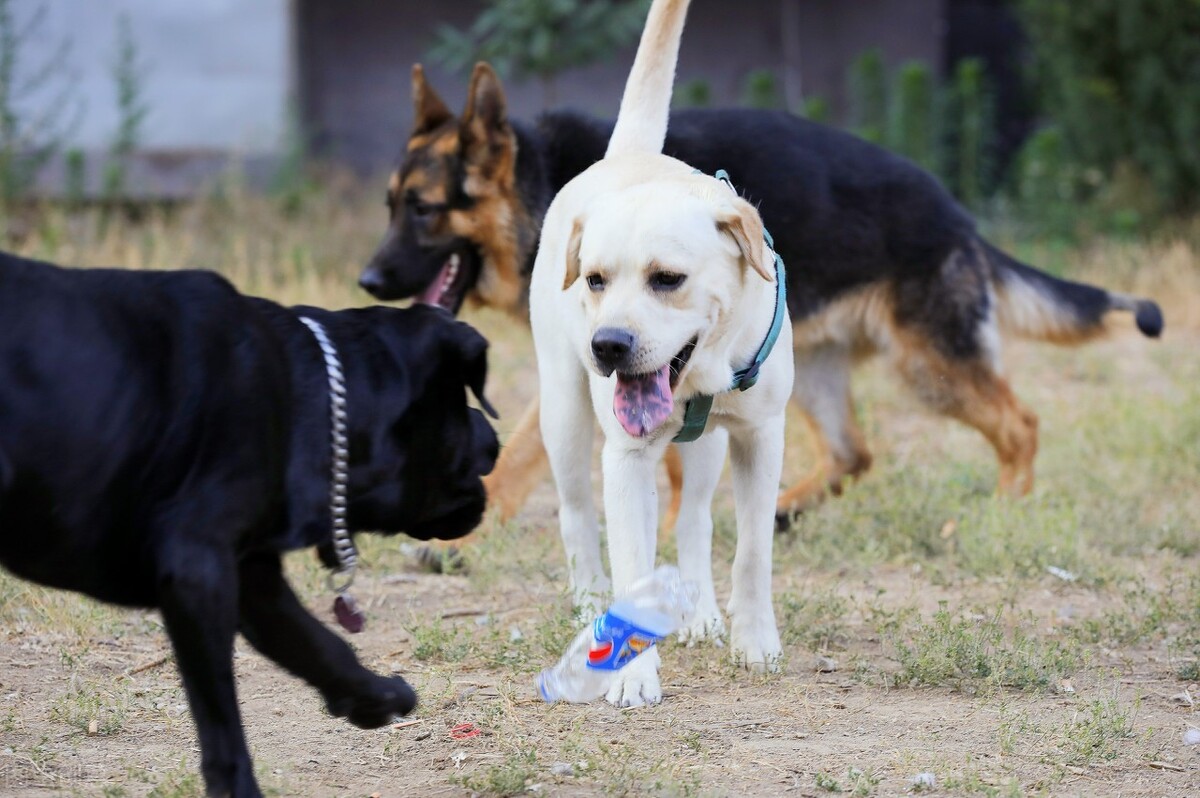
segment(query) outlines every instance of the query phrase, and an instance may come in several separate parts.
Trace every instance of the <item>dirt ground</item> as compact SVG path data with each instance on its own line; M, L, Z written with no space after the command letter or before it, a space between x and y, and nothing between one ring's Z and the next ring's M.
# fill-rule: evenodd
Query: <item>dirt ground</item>
M1011 511L988 496L995 472L989 451L970 432L914 411L880 368L866 372L859 400L878 466L862 484L779 538L774 588L788 657L780 674L756 676L735 669L718 647L664 644L662 705L621 711L604 704L544 706L534 695L532 676L553 661L577 627L567 605L552 488L544 484L520 519L503 527L491 521L468 550L469 576L422 572L400 541L363 540L364 571L355 589L369 615L367 630L351 640L369 667L403 674L417 688L422 704L406 725L364 732L326 715L316 694L238 641L236 664L245 726L264 790L286 796L593 795L941 795L1176 796L1200 795L1200 745L1185 745L1187 731L1198 730L1200 593L1196 579L1200 529L1196 496L1200 334L1183 330L1146 355L1146 343L1129 334L1076 352L1029 346L1013 350L1018 389L1043 416L1042 480L1034 497ZM0 577L0 795L27 798L51 795L202 795L194 730L156 613L121 611ZM510 430L531 387L527 341L498 334L494 397ZM288 562L293 580L315 613L328 620L330 599L310 555L301 552ZM725 484L717 508L716 572L719 595L728 597L732 539L730 501ZM1138 503L1127 520L1104 501L1129 487ZM804 473L804 456L792 455L787 478ZM1046 569L1057 562L1077 571L1056 576ZM495 332L503 321L486 316L480 323Z

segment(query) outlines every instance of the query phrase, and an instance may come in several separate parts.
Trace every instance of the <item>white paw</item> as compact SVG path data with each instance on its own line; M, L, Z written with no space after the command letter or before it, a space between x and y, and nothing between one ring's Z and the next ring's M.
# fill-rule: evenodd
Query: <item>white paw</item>
M662 701L662 689L658 671L660 659L656 650L650 649L633 660L618 673L606 696L606 700L611 704L618 707L633 707L658 704Z
M714 603L708 607L702 605L698 607L690 622L681 628L678 633L679 641L691 647L702 641L709 641L718 647L723 646L725 634L725 625L719 610Z
M733 618L730 640L731 655L735 663L755 673L774 672L779 670L782 653L782 648L772 612L769 617Z

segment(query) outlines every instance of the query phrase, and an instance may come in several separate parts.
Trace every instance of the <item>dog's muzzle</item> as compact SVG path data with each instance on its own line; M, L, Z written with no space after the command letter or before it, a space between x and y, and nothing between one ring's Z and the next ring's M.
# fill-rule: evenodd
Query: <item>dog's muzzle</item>
M607 377L614 371L624 372L629 370L636 345L636 337L625 329L606 327L596 331L591 342L592 355L599 370Z

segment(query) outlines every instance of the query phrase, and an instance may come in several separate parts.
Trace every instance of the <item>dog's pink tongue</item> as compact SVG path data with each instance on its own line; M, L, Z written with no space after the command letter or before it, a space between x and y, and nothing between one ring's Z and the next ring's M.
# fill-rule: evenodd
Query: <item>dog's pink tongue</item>
M614 412L620 424L631 436L642 437L651 433L663 424L669 417L673 409L673 400L669 380L669 366L665 366L656 372L642 375L622 375L618 373L613 406Z
M415 297L415 302L423 304L434 305L441 305L441 301L443 294L443 287L451 267L451 263L447 262L427 288Z

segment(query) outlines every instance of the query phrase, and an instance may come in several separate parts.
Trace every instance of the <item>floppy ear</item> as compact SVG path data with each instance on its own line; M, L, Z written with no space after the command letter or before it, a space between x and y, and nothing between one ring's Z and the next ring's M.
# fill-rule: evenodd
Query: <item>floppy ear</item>
M422 65L418 63L413 65L412 72L412 92L414 107L414 123L413 136L429 132L453 118L452 114L441 99L427 82L424 73Z
M566 271L562 288L565 292L578 278L581 270L580 255L581 240L584 223L582 216L574 220L566 252Z
M480 333L466 323L456 322L453 326L450 336L450 345L462 368L465 383L475 396L483 410L495 420L500 416L484 395L487 372L487 356L488 342Z
M764 239L762 219L754 206L740 198L734 198L729 206L718 214L716 221L718 230L731 236L737 245L746 263L768 282L774 282L775 278L773 263L768 262L767 250Z

